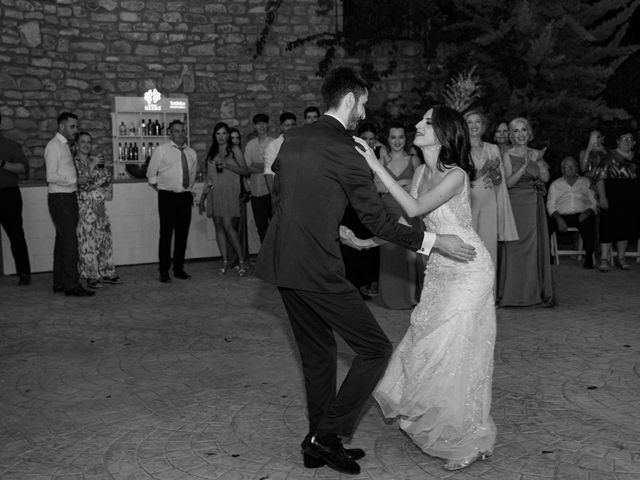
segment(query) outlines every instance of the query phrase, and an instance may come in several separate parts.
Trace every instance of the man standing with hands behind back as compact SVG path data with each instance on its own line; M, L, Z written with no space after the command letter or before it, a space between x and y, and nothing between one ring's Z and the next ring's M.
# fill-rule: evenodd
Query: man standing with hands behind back
M153 152L147 171L147 176L149 183L158 193L158 207L160 224L159 245L159 259L160 283L170 283L169 270L173 262L173 269L174 277L187 280L192 277L184 271L184 262L193 204L193 197L192 190L195 182L197 170L197 160L195 151L186 144L186 134L183 122L175 120L170 123L168 130L170 141L156 148ZM171 244L175 233L173 257L171 255Z
M0 133L0 224L4 229L9 239L17 273L19 277L18 285L23 286L29 285L31 280L30 276L31 272L28 250L22 225L22 199L19 188L19 174L23 174L26 181L29 177L29 164L19 143L6 138ZM0 124L3 119L0 114Z
M278 286L301 355L306 389L309 431L302 443L304 465L310 469L326 465L347 475L361 472L357 461L366 454L360 449L344 449L340 437L351 437L363 407L384 371L392 351L391 344L354 286L347 280L339 244L339 225L348 204L352 205L364 226L374 235L427 255L433 248L463 262L474 258L475 250L455 235L437 235L404 226L387 214L373 183L372 172L356 150L356 144L350 132L365 115L365 105L368 99L368 83L359 73L343 66L327 73L322 86L322 96L327 111L316 123L293 129L288 132L273 167L280 180L280 200L258 257L255 275ZM338 333L356 353L350 370L336 393L337 347L333 332Z
M76 229L79 217L76 193L78 184L84 184L89 180L85 177L78 177L70 148L70 144L78 130L78 118L74 113L64 112L57 118L58 128L56 135L48 142L44 153L46 169L46 178L48 185L48 206L56 231L54 251L53 280L53 292L63 292L68 296L92 296L96 293L82 288L79 283L78 256L78 246Z

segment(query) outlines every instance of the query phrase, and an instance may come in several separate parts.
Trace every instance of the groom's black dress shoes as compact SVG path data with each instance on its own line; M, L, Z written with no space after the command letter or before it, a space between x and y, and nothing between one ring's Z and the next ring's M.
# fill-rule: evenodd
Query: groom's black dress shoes
M360 474L360 467L356 461L364 457L366 453L360 449L344 449L341 442L337 437L333 441L321 443L315 434L309 434L304 440L302 444L304 465L308 468L317 468L326 465L333 469L346 474Z

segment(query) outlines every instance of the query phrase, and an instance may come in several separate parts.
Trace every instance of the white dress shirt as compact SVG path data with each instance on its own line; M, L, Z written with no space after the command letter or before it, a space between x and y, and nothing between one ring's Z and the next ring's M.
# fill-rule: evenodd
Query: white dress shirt
M46 179L48 183L48 193L72 193L77 191L77 174L73 158L68 144L68 140L61 134L57 133L46 145L44 154L46 170Z
M262 163L264 160L265 147L274 139L272 137L268 136L261 140L257 137L254 138L247 143L244 154L245 161L248 167L255 163ZM251 195L255 197L269 195L269 191L264 176L264 170L260 173L251 173L250 176Z
M153 150L152 156L147 171L147 176L149 184L156 185L159 190L164 190L179 193L192 190L195 183L197 168L197 159L195 151L191 148L185 145L183 150L186 157L189 170L189 186L187 190L183 186L183 176L181 154L180 149L173 141L169 141Z
M592 209L595 213L597 204L594 191L590 188L591 183L588 178L580 176L573 185L569 185L563 176L550 184L547 200L547 209L550 215L557 211L560 215L567 215L581 213L588 209Z
M269 143L265 149L264 158L264 175L275 175L271 168L276 159L280 149L284 141L284 134L280 134L276 139Z

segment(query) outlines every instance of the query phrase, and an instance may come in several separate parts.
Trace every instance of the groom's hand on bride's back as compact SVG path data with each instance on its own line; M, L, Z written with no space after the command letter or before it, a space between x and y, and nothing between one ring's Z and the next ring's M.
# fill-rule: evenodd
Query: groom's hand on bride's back
M476 257L476 252L474 247L465 243L461 238L456 235L442 235L438 234L433 248L445 255L459 261L466 262L472 261Z

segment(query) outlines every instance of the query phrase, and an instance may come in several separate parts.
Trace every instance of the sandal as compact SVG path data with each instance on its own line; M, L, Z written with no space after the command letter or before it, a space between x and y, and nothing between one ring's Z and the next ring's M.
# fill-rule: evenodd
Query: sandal
M245 261L240 261L239 264L238 272L238 276L243 277L247 275L248 273L249 268L247 262Z
M443 467L446 470L451 471L460 470L464 468L468 467L474 463L478 460L484 461L491 455L487 452L478 452L470 456L462 459L449 459Z
M218 273L220 276L226 275L229 269L229 265L227 260L223 260L222 264L223 265L219 268Z

